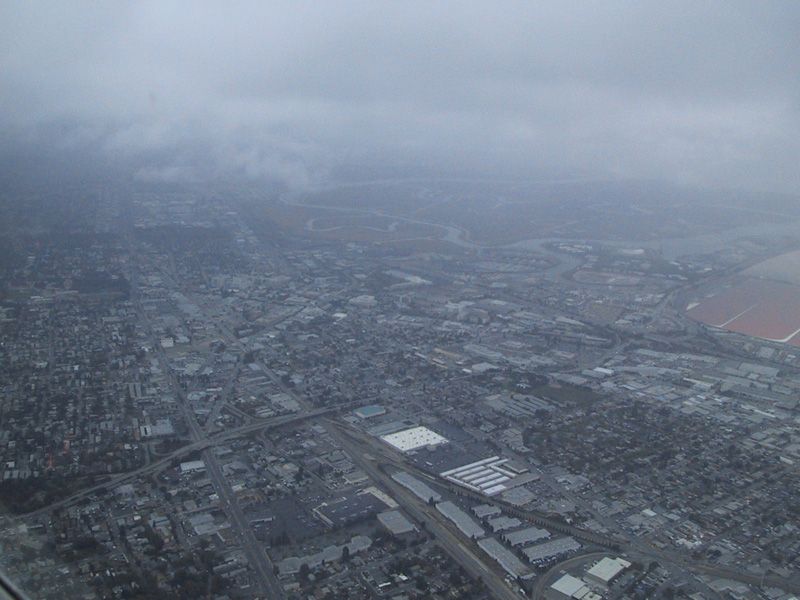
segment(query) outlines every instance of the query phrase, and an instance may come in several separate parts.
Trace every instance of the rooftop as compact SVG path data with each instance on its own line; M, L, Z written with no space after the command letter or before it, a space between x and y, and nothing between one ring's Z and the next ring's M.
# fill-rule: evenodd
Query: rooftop
M419 448L447 443L447 439L424 426L419 426L385 435L381 439L385 442L403 452L407 452Z

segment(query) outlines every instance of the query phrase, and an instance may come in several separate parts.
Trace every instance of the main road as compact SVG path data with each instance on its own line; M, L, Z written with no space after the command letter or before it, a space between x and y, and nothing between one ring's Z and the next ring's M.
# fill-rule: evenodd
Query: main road
M677 551L661 550L651 546L641 539L624 539L620 537L606 535L576 527L550 519L532 511L522 510L494 497L486 497L436 477L436 484L459 494L472 496L479 501L497 505L509 514L529 520L543 527L564 533L595 545L604 546L627 554L632 557L658 561L667 566L671 565L699 575L704 575L736 581L759 587L776 587L795 594L800 594L800 575L794 574L788 577L781 576L773 573L749 573L741 569L696 561ZM380 458L382 462L395 468L406 470L424 478L431 479L432 475L406 461L393 450L362 432L338 423L336 427L346 432L346 437L360 444L360 455L367 453Z
M156 473L170 467L175 460L189 455L195 452L207 449L260 430L275 428L332 413L337 409L331 408L324 408L262 420L225 431L212 437L200 439L173 451L158 460L137 469L111 477L101 482L82 489L58 501L30 512L19 515L16 519L25 519L71 505L102 490L108 490L145 475Z
M478 551L471 547L471 542L464 541L445 523L441 514L433 507L423 502L393 480L365 453L344 435L338 434L337 441L358 466L375 482L391 493L392 497L418 522L423 523L427 531L433 534L443 549L475 579L480 579L496 600L519 600L520 596L508 586L504 578L493 564L488 564ZM334 426L328 430L335 430Z

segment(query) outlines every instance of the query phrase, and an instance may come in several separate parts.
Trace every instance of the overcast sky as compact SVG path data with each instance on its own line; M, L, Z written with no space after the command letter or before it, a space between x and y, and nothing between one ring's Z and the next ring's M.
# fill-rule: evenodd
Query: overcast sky
M415 166L501 177L608 177L661 179L673 182L797 192L800 181L800 1L663 2L395 2L183 2L151 2L0 2L0 144L5 154L37 147L74 157L99 153L131 164L139 178L178 179L223 174L276 178L296 186L319 182L338 164Z

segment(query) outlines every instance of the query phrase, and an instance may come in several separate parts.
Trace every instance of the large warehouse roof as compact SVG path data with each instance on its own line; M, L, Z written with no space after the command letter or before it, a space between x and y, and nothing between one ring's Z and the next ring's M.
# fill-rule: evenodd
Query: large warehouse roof
M495 495L513 487L519 476L516 470L511 470L505 466L509 459L494 456L442 472L441 476L471 490L479 491L489 496Z
M624 570L632 564L620 558L613 559L608 557L604 557L598 562L587 572L587 576L606 584L612 580Z
M424 426L419 426L382 436L382 440L403 452L407 452L416 449L428 446L433 446L445 443L449 440Z

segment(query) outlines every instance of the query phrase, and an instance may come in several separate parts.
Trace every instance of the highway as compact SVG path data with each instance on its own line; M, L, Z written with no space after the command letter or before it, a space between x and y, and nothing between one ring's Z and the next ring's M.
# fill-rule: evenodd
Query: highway
M455 494L474 498L478 502L495 504L511 515L526 519L542 527L571 536L591 544L613 548L627 542L627 540L610 536L579 528L549 517L545 514L534 511L522 509L495 497L489 497L443 479L416 466L378 440L361 431L337 423L336 426L346 432L347 436L356 439L371 453L395 468L403 469L423 478L431 479L440 487L446 488Z
M221 506L229 517L233 528L250 565L255 572L260 597L276 600L284 597L283 589L274 573L273 566L265 549L255 538L249 523L240 506L237 497L226 478L214 453L206 445L202 455L210 479L221 502ZM208 433L199 426L187 397L174 372L170 367L166 354L150 330L151 341L159 357L163 371L167 373L172 387L179 400L179 405L185 421L189 427L193 444L203 444L209 440ZM218 402L220 409L234 388L241 364L237 360L233 373L227 382ZM217 322L217 327L225 337L230 338L241 348L242 344L222 324ZM255 431L262 427L251 429L252 423L236 429L241 433ZM143 323L147 323L146 317L140 303L137 303ZM226 439L234 430L229 430L213 439ZM312 411L308 411L291 417L307 418ZM177 289L176 278L169 274Z
M153 474L170 467L176 459L182 458L198 451L202 451L256 431L274 428L332 413L337 409L327 408L266 419L228 430L212 437L206 437L170 452L162 458L138 469L111 477L106 480L83 489L58 501L30 512L17 516L16 520L37 516L75 503L99 491L113 488L124 483L134 480L143 475Z
M239 376L242 368L241 357L238 357L235 365L223 389L215 399L208 416L203 429L208 433L215 427L215 423L221 412L228 402L232 394Z
M229 516L240 543L247 557L249 563L256 573L260 592L268 599L278 599L284 597L283 590L274 574L272 564L262 544L257 541L233 491L211 450L206 450L203 455L207 470L219 497L222 507Z
M473 576L483 580L494 597L504 599L518 598L517 592L509 586L496 564L468 540L464 540L437 511L394 482L382 468L383 464L419 473L426 478L432 476L407 463L403 457L393 453L379 441L364 434L327 422L326 429L371 479L389 491L411 516L428 527L445 550ZM224 441L232 435L240 435L269 426L264 423L255 423L230 430L212 438L198 426L184 393L166 363L164 371L169 374L194 440L191 444L148 466L78 493L73 497L83 497L92 490L119 483L169 464L178 457L201 449L210 475L221 501L238 534L249 561L258 576L261 592L276 598L282 597L282 592L273 574L269 558L255 539L238 502L210 448L212 444ZM524 510L497 499L489 498L437 478L437 484L456 493L499 505L508 513L525 519L545 528L571 536L595 546L615 548L633 555L656 559L668 566L715 577L722 577L758 586L770 585L796 593L800 591L800 583L794 578L753 574L718 565L697 563L676 552L656 550L640 539L626 539L577 528L537 512ZM321 415L334 409L310 411L310 403L284 384L270 368L262 362L265 373L280 388L294 398L306 412L294 416L285 422ZM211 415L218 415L230 396L240 365L236 364L234 373L215 403ZM217 329L229 345L243 351L243 344L224 324L217 322ZM671 304L678 290L672 289L655 310L655 317L661 316ZM154 347L164 363L167 358L155 339ZM541 594L546 577L542 577L537 584L537 593ZM611 354L620 347L619 343L605 354ZM376 460L368 460L369 455L380 457ZM585 554L573 560L586 560ZM275 319L276 323L293 315ZM211 426L211 418L205 429Z
M760 587L766 586L779 588L795 594L800 593L800 576L785 577L775 574L757 574L726 566L699 562L679 552L660 550L648 545L641 539L623 539L585 530L551 519L532 511L524 510L509 504L495 497L489 497L466 489L432 475L407 462L403 457L378 440L359 430L338 423L334 426L343 431L347 437L361 443L360 454L371 454L389 466L410 472L416 476L435 481L436 485L446 488L455 493L472 497L481 502L497 505L510 515L526 519L545 528L568 535L597 546L604 546L636 558L658 561L668 567L671 565L696 574L728 579Z
M368 459L369 452L355 445L354 441L344 434L340 424L329 421L323 421L323 425L328 433L345 451L357 466L363 470L373 482L378 484L391 494L394 499L419 523L424 523L427 530L435 536L440 545L451 558L467 570L473 578L480 578L496 600L519 600L520 596L508 585L498 567L479 550L470 547L471 542L462 540L435 508L424 503L393 480L379 468L378 464ZM286 385L281 380L266 364L262 364L264 371L281 390L289 395L305 410L310 410L309 402Z
M387 474L358 447L344 435L338 435L338 440L343 448L359 467L375 482L382 486L414 520L425 525L426 530L434 535L437 541L447 553L469 573L474 580L480 578L494 598L498 600L519 600L520 595L509 587L499 570L490 559L484 558L482 551L473 548L473 542L461 539L461 534L456 533L445 519L434 507L423 502L403 487L398 484Z

